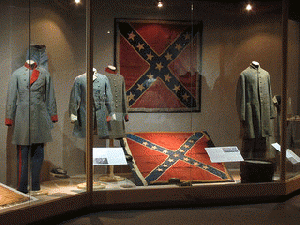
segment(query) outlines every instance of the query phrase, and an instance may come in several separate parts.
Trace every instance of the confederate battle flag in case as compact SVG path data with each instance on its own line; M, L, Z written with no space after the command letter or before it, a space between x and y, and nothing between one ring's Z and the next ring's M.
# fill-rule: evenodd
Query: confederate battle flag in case
M172 132L155 132L153 133L135 133L127 134L127 153L132 154L136 167L133 171L135 176L136 183L145 185L159 183L167 183L172 178L177 178L182 181L201 182L233 181L232 180L223 163L211 163L210 159L205 149L207 147L211 147L214 145L206 132L192 132L188 133Z
M125 78L126 91L129 107L129 111L134 112L181 112L200 111L200 93L201 81L200 76L201 66L201 43L202 23L166 21L116 19L116 49L115 58L116 64L120 68L120 72Z

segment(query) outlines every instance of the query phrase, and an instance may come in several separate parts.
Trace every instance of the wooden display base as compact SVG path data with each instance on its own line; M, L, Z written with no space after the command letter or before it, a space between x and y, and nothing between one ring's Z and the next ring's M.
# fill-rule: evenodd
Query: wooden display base
M98 182L93 182L93 189L103 189L107 186L105 184ZM78 184L77 187L79 189L86 189L86 187L87 185L85 181L84 183Z
M114 176L106 175L101 177L100 176L99 180L105 182L116 182L125 180L125 178L118 176Z
M44 190L40 190L36 191L31 191L30 190L29 195L33 196L48 195L48 191Z
M114 167L113 165L109 165L108 167L109 173L106 175L100 177L99 180L105 182L116 182L125 180L125 178L119 176L115 176L114 173ZM110 147L114 147L114 140L112 139L109 140L109 145Z

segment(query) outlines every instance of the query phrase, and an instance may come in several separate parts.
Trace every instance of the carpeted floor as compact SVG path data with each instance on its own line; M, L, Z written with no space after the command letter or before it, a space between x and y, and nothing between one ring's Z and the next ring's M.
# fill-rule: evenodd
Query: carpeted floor
M65 225L118 225L163 225L167 224L178 225L195 225L193 224L214 225L218 224L227 225L289 225L300 224L300 196L298 190L298 195L291 197L279 202L264 203L256 204L229 205L223 206L212 206L204 207L160 209L138 210L108 211L101 211L76 217L75 215L73 219L60 217L60 222L50 224Z

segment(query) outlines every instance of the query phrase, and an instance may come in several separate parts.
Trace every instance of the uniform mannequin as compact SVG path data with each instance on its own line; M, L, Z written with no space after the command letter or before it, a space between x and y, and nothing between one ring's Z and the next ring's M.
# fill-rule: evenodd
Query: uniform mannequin
M239 114L242 128L243 144L242 154L244 158L251 158L264 159L266 156L266 137L270 136L272 132L270 124L270 120L274 118L274 107L272 99L272 94L269 73L261 68L258 62L253 61L248 68L243 71L240 75L237 90L237 107Z
M109 80L111 87L112 92L113 100L116 116L116 120L110 122L109 125L109 138L113 138L117 139L125 137L125 126L124 122L126 122L129 120L127 106L127 101L126 94L124 77L121 75L117 73L117 71L116 67L112 66L107 66L105 69L105 74Z
M94 124L95 124L94 128L95 134L97 134L99 138L108 138L108 122L115 119L114 107L112 103L112 99L111 88L108 79L105 75L99 74L96 69L93 69L94 72L93 77L93 84ZM87 83L86 74L76 76L74 83L71 93L69 104L69 110L71 121L74 125L73 135L77 137L84 138L86 134L86 87ZM106 115L106 110L108 111L109 115Z
M31 166L31 176L32 180L31 189L33 195L43 194L40 190L40 173L44 157L44 143L52 141L51 130L53 126L51 122L58 122L57 110L53 84L49 72L42 67L38 66L34 60L31 59L26 61L25 65L15 71L12 75L9 85L7 98L5 124L8 126L14 126L14 131L12 141L12 143L17 145L18 157L18 190L24 193L28 193L28 167Z
M132 156L126 153L124 146L123 137L125 137L125 123L123 123L128 121L127 102L125 87L125 82L123 76L118 74L116 67L108 65L105 69L105 74L109 80L111 87L113 99L113 102L115 110L116 119L108 122L109 132L110 143L110 147L114 147L114 139L119 140L122 147L127 161L132 161ZM109 173L107 176L103 176L100 180L107 181L114 181L123 180L124 178L117 176L115 176L113 171L115 166L109 166Z
M108 125L110 121L116 120L116 115L114 112L114 107L112 98L111 87L108 79L105 75L99 74L95 68L93 68L93 104L94 126L94 134L101 139L105 139L109 138L109 129ZM86 74L76 76L74 83L71 93L70 97L69 108L69 112L71 121L74 125L73 135L80 138L85 138L86 134L86 102L87 98L86 94L87 86L87 81ZM103 183L93 182L94 189L96 187L100 189L105 187ZM79 188L86 188L86 183L82 183L77 186Z
M124 151L127 161L131 161L133 157L129 155L125 150L123 139L126 135L125 126L125 122L128 122L129 120L127 105L127 101L125 85L124 77L122 75L118 74L116 67L109 65L105 68L105 73L108 78L111 85L113 96L113 101L115 105L116 119L116 120L109 123L109 138L119 140L122 147Z

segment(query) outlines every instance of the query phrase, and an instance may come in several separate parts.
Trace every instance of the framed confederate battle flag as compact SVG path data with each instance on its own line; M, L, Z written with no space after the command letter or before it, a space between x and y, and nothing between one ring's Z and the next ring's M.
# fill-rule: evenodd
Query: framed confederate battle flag
M130 112L199 112L201 103L201 50L202 22L169 21L147 20L119 19L115 19L115 64L119 68L120 74L124 76L126 89L126 93Z

